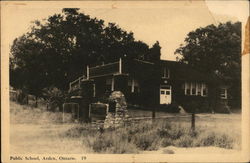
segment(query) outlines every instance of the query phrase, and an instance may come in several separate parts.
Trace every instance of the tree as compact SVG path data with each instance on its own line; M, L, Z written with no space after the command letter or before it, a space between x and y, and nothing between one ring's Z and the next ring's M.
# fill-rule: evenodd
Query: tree
M175 54L179 54L183 57L179 60L182 62L185 62L200 71L207 74L213 74L217 76L225 82L229 83L232 87L231 88L231 94L235 100L237 99L239 105L241 96L240 92L241 72L241 24L238 22L234 23L228 22L223 24L221 22L218 26L213 25L209 25L203 28L199 28L194 31L190 32L185 39L185 45L181 45L175 52Z
M12 54L14 54L14 58L11 59L10 64L10 84L14 86L15 86L15 88L21 89L24 94L28 93L36 96L36 100L41 94L41 89L46 86L47 78L43 75L44 73L41 51L44 47L43 45L30 39L28 35L24 35L19 38L14 40L14 43L11 49Z
M44 21L34 21L31 30L15 40L11 48L10 69L11 84L14 88L18 88L24 90L28 93L38 96L42 96L44 88L55 87L63 91L67 90L69 82L74 80L81 75L86 66L89 65L93 66L101 61L106 63L111 62L125 56L131 59L136 58L143 58L150 53L150 49L147 44L141 41L135 41L134 37L132 32L127 32L114 23L109 23L105 25L103 20L95 18L92 18L88 15L79 12L79 9L75 8L64 8L61 13L50 16Z
M156 62L160 60L161 52L160 53L161 48L159 42L157 41L152 47L151 49L150 47L150 51L148 55L148 60L151 61Z
M47 101L47 110L56 111L57 106L59 109L59 111L63 111L63 104L65 101L66 93L62 91L55 87L50 87L48 88L44 88L44 90L42 91L44 91L43 95Z

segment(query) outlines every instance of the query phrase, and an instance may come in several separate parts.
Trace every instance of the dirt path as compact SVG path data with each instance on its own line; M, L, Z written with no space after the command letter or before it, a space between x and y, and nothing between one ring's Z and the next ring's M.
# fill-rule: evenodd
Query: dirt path
M216 147L210 146L212 147L198 147L186 148L182 148L171 146L164 148L160 148L159 150L153 151L143 151L142 154L189 154L193 153L198 154L240 154L241 151L239 150L228 149Z

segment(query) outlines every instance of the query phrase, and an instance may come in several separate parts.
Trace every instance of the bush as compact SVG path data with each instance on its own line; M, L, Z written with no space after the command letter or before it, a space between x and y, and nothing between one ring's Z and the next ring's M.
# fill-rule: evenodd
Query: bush
M119 131L112 130L108 130L106 131L102 134L98 133L94 135L85 137L84 140L84 144L88 146L90 148L95 152L102 153L120 153L118 154L127 153L138 153L138 149L136 148L135 144L131 143L128 138L128 134L123 130L119 129Z
M175 140L174 145L180 147L192 147L193 145L193 137L192 139L190 135L184 135L179 138L180 139Z
M125 142L121 141L123 142L118 142L116 145L111 148L107 150L107 153L121 154L125 154L138 153L139 151L135 145L131 143L126 142L125 140Z
M163 139L161 143L162 148L163 147L166 147L172 145L173 145L173 140L167 137Z
M215 146L223 148L232 149L235 140L231 137L230 136L223 133L207 132L202 133L204 134L199 135L197 139L194 143L195 146Z
M184 133L186 129L185 128L180 126L181 125L174 125L170 128L172 129L169 129L167 133L168 135L167 136L174 140L178 139L184 134L186 133Z
M149 132L151 131L139 134L134 135L134 137L133 137L131 142L135 144L139 149L144 150L155 150L159 148L160 143L160 139L158 135L157 136L156 132Z
M225 134L221 134L216 138L215 145L216 146L223 148L231 149L233 148L233 144L234 140L233 138Z
M43 96L47 98L48 100L48 106L47 110L48 109L51 111L55 112L58 107L60 112L61 111L63 110L63 104L65 101L65 97L66 99L67 94L66 92L59 89L55 87L49 87L51 88L47 88L43 89Z
M114 145L114 140L112 136L110 137L111 136L106 136L100 135L96 137L98 138L94 140L96 141L94 141L92 147L95 152L97 152L106 151L106 150Z
M69 137L76 138L81 136L85 137L86 136L94 136L98 134L100 132L95 128L94 128L90 125L83 125L85 126L80 125L82 126L77 126L70 129L64 134Z

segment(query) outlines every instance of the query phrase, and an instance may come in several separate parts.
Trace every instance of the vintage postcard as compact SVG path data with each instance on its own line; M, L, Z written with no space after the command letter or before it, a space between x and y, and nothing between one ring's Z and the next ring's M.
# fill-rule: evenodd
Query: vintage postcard
M1 8L1 161L6 163L31 162L249 162L250 145L249 138L250 125L249 96L250 91L249 84L249 2L244 0L221 1L211 0L181 0L179 1L1 1Z

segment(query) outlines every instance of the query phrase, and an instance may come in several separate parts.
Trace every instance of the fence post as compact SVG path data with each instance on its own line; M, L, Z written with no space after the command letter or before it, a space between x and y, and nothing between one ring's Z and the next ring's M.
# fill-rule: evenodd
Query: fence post
M195 113L192 113L191 124L191 129L194 130L195 130Z
M122 74L122 59L120 57L119 62L119 73Z
M89 66L87 64L87 80L89 80Z
M157 108L153 107L152 112L152 122L155 122L155 115L156 109Z
M63 108L62 117L62 123L64 123L64 112L65 104L63 104Z

